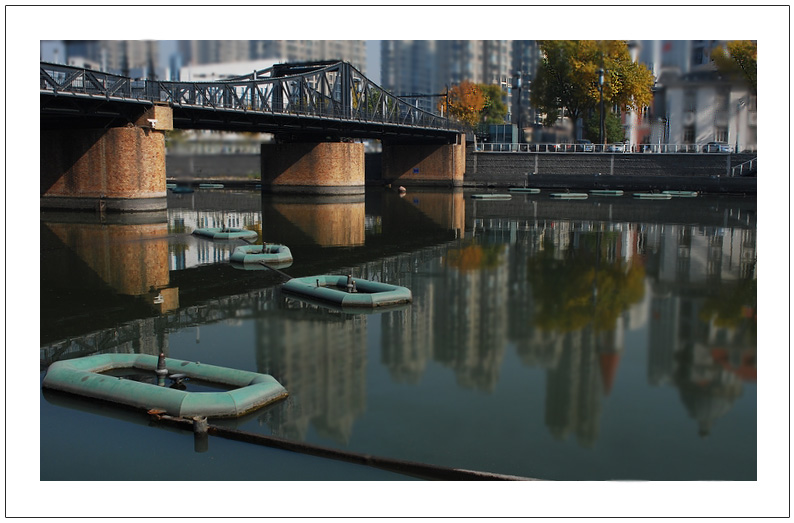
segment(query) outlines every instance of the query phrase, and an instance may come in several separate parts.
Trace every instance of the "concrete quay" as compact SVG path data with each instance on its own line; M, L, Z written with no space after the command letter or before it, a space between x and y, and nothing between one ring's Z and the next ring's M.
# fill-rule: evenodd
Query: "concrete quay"
M683 190L722 194L757 194L756 176L730 177L731 168L755 157L755 155L709 154L575 153L486 153L468 150L463 187L490 187L494 188L527 187L564 190L621 189L627 191L648 191Z
M756 176L728 177L729 167L751 159L753 155L698 154L641 154L553 153L475 153L469 148L466 155L466 167L461 186L465 188L489 188L536 187L542 189L572 190L617 189L642 192L672 190L698 191L703 193L755 195L757 191L757 180ZM167 156L167 179L169 183L222 183L229 186L254 188L261 185L260 172L260 155L217 155ZM367 186L383 186L386 182L382 174L382 159L379 153L365 154L365 182ZM404 180L399 182L407 187L421 186L452 187L452 180L423 182Z

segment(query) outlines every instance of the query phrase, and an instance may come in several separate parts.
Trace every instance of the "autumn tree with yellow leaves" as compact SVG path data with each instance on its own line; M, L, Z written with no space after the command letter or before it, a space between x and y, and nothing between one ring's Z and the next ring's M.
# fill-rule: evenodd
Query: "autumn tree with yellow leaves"
M747 83L752 94L757 94L757 41L741 40L736 41L730 41L712 51L711 58L720 72L732 78L741 80Z

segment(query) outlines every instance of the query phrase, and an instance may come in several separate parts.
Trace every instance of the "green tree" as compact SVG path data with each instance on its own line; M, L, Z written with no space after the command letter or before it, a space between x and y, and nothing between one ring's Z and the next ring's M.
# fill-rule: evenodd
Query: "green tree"
M747 83L753 95L757 94L757 41L741 40L736 41L730 41L726 44L715 49L712 53L711 57L720 72L730 77L740 79Z
M600 100L599 79L599 69L604 69L603 99L606 106L617 105L621 111L638 110L651 104L654 75L642 64L632 61L626 41L540 41L540 48L544 55L532 84L530 99L531 104L545 114L544 125L553 125L558 118L560 109L564 111L574 124L574 136L576 131L577 120L591 109L597 108Z
M606 143L624 142L625 138L625 130L623 126L619 115L611 111L606 111L605 116ZM585 133L588 138L595 143L599 142L601 130L600 127L600 111L593 111L591 115L585 122Z
M504 124L508 111L507 105L504 100L504 93L499 85L493 84L479 84L479 88L485 97L485 104L481 112L481 121L487 125L499 125Z

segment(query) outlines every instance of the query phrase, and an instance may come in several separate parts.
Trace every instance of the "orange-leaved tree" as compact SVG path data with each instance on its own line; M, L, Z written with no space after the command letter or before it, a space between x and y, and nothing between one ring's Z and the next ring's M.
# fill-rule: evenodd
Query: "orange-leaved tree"
M441 101L439 105L439 109L443 110L445 115L454 119L461 121L471 128L475 127L479 122L483 108L485 107L486 97L480 88L474 83L465 80L459 84L453 86L449 89L446 99Z

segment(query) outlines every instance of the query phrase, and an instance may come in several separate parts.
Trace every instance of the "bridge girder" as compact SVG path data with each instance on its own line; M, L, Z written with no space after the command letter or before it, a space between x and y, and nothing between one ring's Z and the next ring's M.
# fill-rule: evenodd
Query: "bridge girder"
M117 125L125 125L139 116L141 105L160 103L173 107L175 129L203 129L248 132L270 132L284 136L313 135L335 138L366 138L397 142L410 141L453 143L460 130L449 120L417 108L385 91L347 63L331 61L301 64L282 64L244 76L213 82L175 82L137 81L116 75L52 64L41 63L41 125L66 127L70 125L107 127Z

